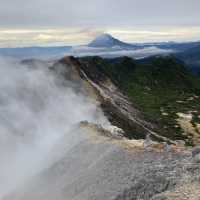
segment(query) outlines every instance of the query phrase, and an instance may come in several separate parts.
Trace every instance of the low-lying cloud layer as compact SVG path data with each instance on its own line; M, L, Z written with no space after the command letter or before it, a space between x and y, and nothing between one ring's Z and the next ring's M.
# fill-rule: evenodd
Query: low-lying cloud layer
M152 46L153 47L149 47L138 49L129 49L129 50L121 48L99 48L81 47L73 48L66 54L80 57L89 56L99 56L107 58L109 58L125 56L134 57L132 58L138 59L150 56L163 54L161 55L173 53L175 51L168 49L162 49Z

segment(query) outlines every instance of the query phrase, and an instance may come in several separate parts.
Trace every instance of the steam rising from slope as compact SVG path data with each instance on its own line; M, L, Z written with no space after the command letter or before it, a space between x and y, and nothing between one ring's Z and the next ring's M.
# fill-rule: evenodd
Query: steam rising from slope
M1 199L21 184L45 168L51 163L54 162L49 153L58 143L63 137L67 138L66 147L77 143L81 140L81 136L76 134L73 130L75 125L84 120L104 124L108 124L102 113L93 102L92 102L77 89L77 84L73 84L48 68L48 64L37 64L33 66L23 65L18 60L9 60L4 58L0 58L0 142L0 199Z

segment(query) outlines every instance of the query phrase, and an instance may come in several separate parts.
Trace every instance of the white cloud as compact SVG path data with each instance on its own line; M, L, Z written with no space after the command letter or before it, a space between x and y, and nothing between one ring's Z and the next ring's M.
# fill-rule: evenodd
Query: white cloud
M114 36L127 42L154 42L173 41L182 42L189 41L193 41L200 40L200 26L192 27L183 27L185 26L175 27L177 26L166 27L160 26L162 27L139 27L132 29L122 29L112 28L114 29L107 31Z
M153 42L170 41L177 41L179 42L200 40L200 27L147 27L135 28L123 28L87 29L75 28L71 28L39 29L0 29L0 47L9 47L36 46L73 45L87 44L98 35L104 32L107 32L111 34L115 37L126 42L135 43Z
M95 56L110 57L114 57L127 56L132 57L136 59L142 58L155 55L164 54L169 54L175 52L169 49L169 50L160 49L156 47L151 47L134 50L135 49L130 50L122 49L118 47L108 48L95 48L83 46L84 47L77 47L68 52L68 55L72 55L80 57L87 56Z
M94 29L94 30L75 28L70 28L64 29L61 28L57 29L0 29L0 47L14 47L35 46L44 46L65 45L76 45L85 43L89 41L102 31Z

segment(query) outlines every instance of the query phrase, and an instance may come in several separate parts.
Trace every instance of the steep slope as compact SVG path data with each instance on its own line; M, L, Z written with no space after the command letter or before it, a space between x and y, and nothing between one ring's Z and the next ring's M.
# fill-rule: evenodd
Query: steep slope
M90 47L112 47L116 46L123 47L134 47L133 45L123 42L115 38L108 34L103 34L101 35L96 38L90 43L87 45Z
M166 57L164 58L160 57L152 58L147 64L139 64L130 58L102 59L98 57L86 58L80 59L86 66L90 66L91 70L95 68L102 73L107 75L112 81L123 93L128 95L132 103L132 106L140 110L140 114L138 118L151 123L154 131L158 132L161 135L174 140L185 140L187 144L200 143L199 127L200 119L199 120L200 108L199 102L200 88L200 82L199 78L191 74L184 65L172 57ZM188 128L182 126L184 118L180 113L190 116L192 125L190 124ZM94 81L98 80L98 77L89 77ZM144 117L140 117L142 112ZM90 74L96 74L96 72L92 73Z
M100 60L98 61L103 61L105 60L97 57L93 57L88 63L88 58L77 59L73 57L66 57L59 61L59 62L68 67L70 66L78 79L82 79L89 83L89 88L93 90L93 98L96 94L96 98L100 103L100 105L106 115L112 124L124 130L124 135L129 138L144 139L148 135L157 140L172 143L167 137L163 137L155 132L157 129L157 125L146 121L140 111L136 108L127 96L123 94L123 93L107 74L103 71L101 67L103 63L98 64L92 61Z

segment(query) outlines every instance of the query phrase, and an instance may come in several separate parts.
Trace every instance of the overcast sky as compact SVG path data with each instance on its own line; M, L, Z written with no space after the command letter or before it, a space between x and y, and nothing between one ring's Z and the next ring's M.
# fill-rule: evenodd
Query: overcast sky
M101 32L110 32L124 40L133 42L150 41L171 40L175 40L179 41L186 40L194 40L198 39L200 23L200 0L33 0L0 0L0 46L18 45L20 39L22 45L30 45L34 42L44 44L53 42L58 45L64 43L68 44L75 43L86 43L93 37ZM30 44L27 44L28 40Z

